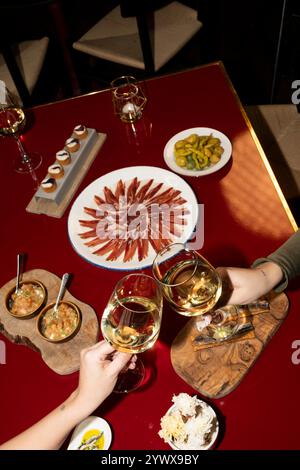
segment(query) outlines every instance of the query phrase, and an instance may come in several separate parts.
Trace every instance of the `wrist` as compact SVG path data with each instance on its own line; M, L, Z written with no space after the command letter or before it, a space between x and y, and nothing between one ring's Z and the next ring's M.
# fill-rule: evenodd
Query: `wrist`
M64 411L67 407L70 412L77 422L78 422L90 415L95 408L92 408L90 402L84 399L80 393L77 387L71 394L65 402L61 405L60 409Z
M269 261L259 265L254 268L255 270L260 272L262 276L262 282L264 283L265 289L263 289L267 292L271 290L279 284L283 277L283 273L279 265L271 261Z
M87 394L82 391L78 388L73 392L72 401L72 405L80 415L83 415L82 419L91 414L94 410L98 408L105 399L107 395L103 396L102 397L99 393L97 397L94 393L94 397L91 397L91 393Z

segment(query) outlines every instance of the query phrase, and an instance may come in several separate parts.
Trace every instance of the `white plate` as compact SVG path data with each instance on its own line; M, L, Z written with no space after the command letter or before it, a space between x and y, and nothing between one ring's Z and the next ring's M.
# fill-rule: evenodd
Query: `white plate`
M179 174L187 176L191 176L195 177L207 175L215 172L221 169L229 160L231 156L232 150L232 146L230 141L224 134L217 130L211 128L201 127L197 127L181 131L172 137L167 143L164 149L164 160L171 170ZM224 149L224 151L219 162L210 167L203 170L199 170L195 171L180 167L176 164L174 154L174 146L177 141L183 139L187 138L190 134L204 135L208 135L212 134L213 137L220 139L221 145Z
M94 264L108 269L125 270L131 270L144 268L152 265L156 253L150 244L147 257L139 262L137 252L131 261L123 262L123 255L116 260L112 261L106 260L108 254L99 256L91 252L99 247L89 248L83 243L89 240L80 239L82 238L78 235L90 229L80 225L79 220L91 220L94 218L84 212L84 207L88 207L94 209L98 208L93 198L96 195L103 197L103 188L106 186L114 191L119 180L129 183L135 176L143 183L153 178L153 182L151 188L160 182L164 184L158 194L168 187L171 187L181 191L180 197L184 198L187 202L181 206L189 210L190 214L186 215L185 219L187 223L184 227L180 237L173 236L172 242L185 243L192 235L198 219L198 204L194 193L188 184L179 176L167 170L148 166L139 166L137 167L130 167L117 170L102 176L93 182L78 196L71 209L68 221L68 231L70 240L73 247L78 254L88 261Z
M78 450L82 443L82 440L86 432L94 430L99 433L103 432L104 442L103 450L109 449L112 439L112 435L110 427L107 421L102 418L94 416L90 416L77 425L72 435L68 448L68 450ZM101 448L96 450L102 450Z

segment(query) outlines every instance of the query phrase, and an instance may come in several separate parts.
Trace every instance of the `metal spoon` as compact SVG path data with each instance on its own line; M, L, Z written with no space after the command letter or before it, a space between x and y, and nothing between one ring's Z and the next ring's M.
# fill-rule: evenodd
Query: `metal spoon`
M20 282L20 276L21 272L20 266L21 268L22 254L18 254L17 257L17 276L16 281L15 294L18 294Z
M58 314L58 310L59 304L64 294L65 288L69 278L69 274L67 273L65 273L62 278L62 279L59 291L54 308L53 309L53 316L57 318Z

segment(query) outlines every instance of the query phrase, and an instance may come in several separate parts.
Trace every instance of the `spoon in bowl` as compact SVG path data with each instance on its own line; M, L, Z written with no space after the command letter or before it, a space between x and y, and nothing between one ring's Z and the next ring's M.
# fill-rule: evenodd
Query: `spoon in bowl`
M22 254L18 254L17 257L17 276L16 281L15 294L18 294L20 283L21 266L22 258Z
M53 310L53 317L57 318L58 316L58 310L59 304L64 294L65 288L69 278L69 274L67 273L65 273L62 278L62 279L58 295Z

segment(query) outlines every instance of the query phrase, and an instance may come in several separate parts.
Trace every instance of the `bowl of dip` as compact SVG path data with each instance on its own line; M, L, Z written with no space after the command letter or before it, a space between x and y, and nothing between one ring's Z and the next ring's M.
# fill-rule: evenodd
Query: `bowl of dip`
M31 281L24 281L19 284L19 288L17 292L15 290L15 286L9 291L6 297L6 307L8 311L13 317L21 319L26 319L31 318L38 314L38 313L44 305L46 301L47 296L47 292L45 286L39 281L33 280Z
M54 311L55 302L47 305L40 313L37 319L37 329L42 338L50 342L57 343L63 342L72 339L78 332L81 325L81 313L78 307L74 303L67 301L60 301L56 315Z

